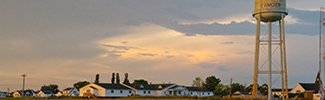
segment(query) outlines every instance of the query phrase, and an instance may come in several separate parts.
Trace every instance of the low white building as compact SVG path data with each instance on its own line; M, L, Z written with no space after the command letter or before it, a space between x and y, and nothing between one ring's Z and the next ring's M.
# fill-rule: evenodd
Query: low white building
M3 98L7 96L9 94L6 92L0 92L0 98Z
M208 90L204 88L193 87L183 86L175 86L169 89L168 90L168 95L171 96L193 96L202 97L213 96L213 92Z
M312 93L313 95L313 100L320 100L320 93L318 91L318 87L320 87L316 85L318 84L312 83L297 83L292 89L290 92L293 93Z
M55 96L55 94L51 91L39 91L37 94L38 97L48 97Z
M103 83L94 84L96 83L91 83L79 89L80 90L79 95L79 96L84 97L94 96L97 97L125 97L130 96L135 93L134 92L130 87L123 84L119 84Z
M138 84L136 85L132 85L130 86L134 89L132 90L135 90L135 94L141 96L167 96L168 94L168 89L172 88L172 87L177 85L175 84Z
M14 97L20 97L24 95L25 96L31 97L36 96L36 95L35 91L31 90L27 90L21 91L23 90L19 90L12 93L13 98Z
M79 96L79 92L77 88L71 87L69 88L67 88L63 90L63 96Z

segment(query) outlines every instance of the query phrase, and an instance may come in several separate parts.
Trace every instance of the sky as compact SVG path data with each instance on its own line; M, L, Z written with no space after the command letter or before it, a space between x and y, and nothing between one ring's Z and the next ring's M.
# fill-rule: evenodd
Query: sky
M100 74L100 82L110 82L112 72L121 73L121 79L124 80L124 73L129 73L129 80L145 79L152 83L175 83L185 85L190 85L195 77L200 77L204 79L208 76L213 75L221 79L223 84L228 84L231 77L235 81L245 85L252 84L255 41L255 20L252 16L254 4L253 0L167 0L0 0L0 69L0 91L22 89L22 74L27 74L26 81L26 88L39 90L42 85L58 84L60 89L70 87L78 81L94 81L96 73ZM323 0L286 0L289 14L286 18L286 38L289 86L293 87L297 82L314 82L318 68L318 48L319 8L325 4ZM275 85L280 82L278 77L274 78ZM266 77L261 79L265 84Z

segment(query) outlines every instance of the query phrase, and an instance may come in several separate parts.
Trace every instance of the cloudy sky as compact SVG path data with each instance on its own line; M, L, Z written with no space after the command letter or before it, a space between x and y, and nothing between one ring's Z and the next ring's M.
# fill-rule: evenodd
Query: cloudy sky
M100 82L109 82L112 72L129 73L130 80L143 78L153 83L171 82L186 85L191 85L193 79L198 76L202 78L212 75L222 78L222 83L228 84L230 78L243 84L252 84L255 40L255 21L252 15L254 0L138 0L0 0L0 7L0 80L0 92L8 88L12 90L21 89L22 85L22 79L21 74L26 73L27 77L26 88L39 89L41 85L58 84L61 89L72 86L76 81L93 81L96 73L100 73ZM325 4L323 0L287 0L289 14L286 18L288 72L289 82L291 87L298 82L313 82L318 68L318 31L319 7ZM280 83L279 78L275 77L275 83ZM262 76L260 80L267 80Z

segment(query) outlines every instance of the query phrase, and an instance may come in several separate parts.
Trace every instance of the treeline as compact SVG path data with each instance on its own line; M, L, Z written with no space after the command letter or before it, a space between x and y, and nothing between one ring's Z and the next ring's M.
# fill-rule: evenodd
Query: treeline
M232 94L236 94L239 93L245 95L249 95L251 92L253 86L252 84L247 86L239 83L226 84L222 84L220 78L216 78L215 76L209 76L204 79L206 80L202 80L200 77L196 77L193 81L192 86L202 88L207 89L211 91L213 91L215 96L220 96L220 97ZM263 85L258 85L258 90L260 94L265 95L267 94L268 90L268 85L266 84L261 84Z

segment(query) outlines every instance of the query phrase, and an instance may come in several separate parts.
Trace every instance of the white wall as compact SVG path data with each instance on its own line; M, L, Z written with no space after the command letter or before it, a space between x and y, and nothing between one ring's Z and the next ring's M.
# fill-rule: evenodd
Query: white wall
M97 96L101 97L105 97L105 91L106 93L105 88L103 88L93 83L91 83L79 89L80 91L79 92L79 96L84 96L84 93L88 93L86 92L88 91L94 95Z
M161 93L160 95L161 91L157 90L137 90L136 93L137 95L142 96L161 96Z
M305 92L304 88L299 84L297 83L295 87L289 92L294 93L300 93Z
M108 97L125 97L130 96L134 93L133 92L132 90L128 90L122 89L124 90L120 89L107 89L106 92L105 96Z

